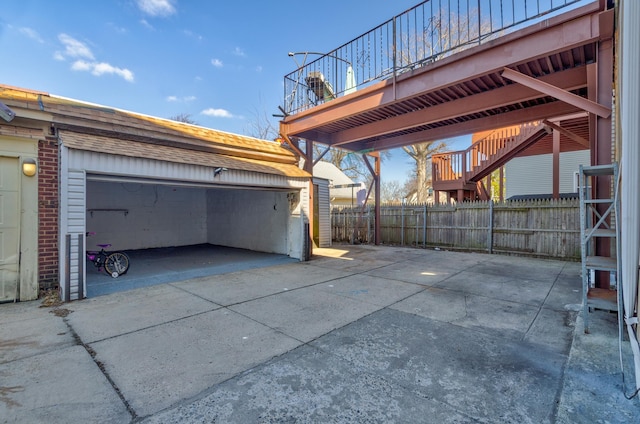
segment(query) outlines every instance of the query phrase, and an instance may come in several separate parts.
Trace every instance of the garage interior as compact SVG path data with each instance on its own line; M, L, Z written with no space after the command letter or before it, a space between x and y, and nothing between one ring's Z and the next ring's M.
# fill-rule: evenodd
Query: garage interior
M124 275L114 278L99 270L86 259L86 293L89 297L158 284L294 261L288 254L290 199L295 196L295 192L274 189L214 188L190 183L186 183L124 179L100 175L87 175L86 204L86 231L91 234L86 239L87 251L98 250L97 244L112 244L108 251L123 251L130 256L130 270Z

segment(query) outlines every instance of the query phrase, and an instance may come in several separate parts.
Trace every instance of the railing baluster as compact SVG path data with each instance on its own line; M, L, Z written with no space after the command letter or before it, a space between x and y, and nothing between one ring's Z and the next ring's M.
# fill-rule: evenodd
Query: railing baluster
M285 76L285 111L290 114L307 109L324 100L312 101L308 99L309 92L304 79L312 71L326 72L325 81L333 87L336 96L344 95L347 64L352 66L357 75L356 86L363 87L422 64L434 61L482 42L484 37L496 36L535 18L552 13L582 0L569 0L545 3L544 8L540 3L531 15L526 0L513 0L505 7L505 0L500 0L498 16L494 15L494 1L477 0L477 33L472 34L471 20L475 18L470 7L473 0L447 0L445 5L443 1L426 0L421 3L347 43L309 63L303 63L299 68ZM523 12L521 17L516 17L516 10ZM510 6L510 19L505 16ZM376 44L379 38L380 45L379 52ZM483 26L488 29L484 33Z

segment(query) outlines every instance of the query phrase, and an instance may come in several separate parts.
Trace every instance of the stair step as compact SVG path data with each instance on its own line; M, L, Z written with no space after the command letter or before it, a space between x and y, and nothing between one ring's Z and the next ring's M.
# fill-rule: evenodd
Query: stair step
M587 306L591 308L609 311L618 311L617 300L617 291L615 290L598 288L589 288L587 295Z
M586 204L611 204L613 201L613 199L607 198L603 198L599 199L585 199L582 201Z
M597 165L593 166L585 166L582 168L585 176L597 176L610 175L614 175L614 165Z
M616 258L600 256L587 256L585 261L586 267L592 269L596 270L609 271L617 271L617 262Z
M591 234L591 237L616 237L616 230L614 229L598 228L600 229L586 228L585 230L585 234Z

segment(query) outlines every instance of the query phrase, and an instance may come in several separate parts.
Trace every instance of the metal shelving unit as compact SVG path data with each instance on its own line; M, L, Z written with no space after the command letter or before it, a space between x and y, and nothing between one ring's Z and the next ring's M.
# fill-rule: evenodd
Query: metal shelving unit
M583 310L584 332L589 333L588 314L593 309L597 309L615 312L619 310L621 291L617 289L620 282L618 277L619 261L618 257L620 235L619 231L620 227L617 221L619 216L618 181L618 163L613 163L608 165L586 166L580 166L579 179L581 240L582 270ZM611 183L610 198L595 198L592 188L597 184L606 184ZM610 288L602 288L596 287L595 280L596 271L610 272ZM596 244L599 239L610 239L610 247L607 252L596 251ZM618 313L618 319L622 320L622 314Z

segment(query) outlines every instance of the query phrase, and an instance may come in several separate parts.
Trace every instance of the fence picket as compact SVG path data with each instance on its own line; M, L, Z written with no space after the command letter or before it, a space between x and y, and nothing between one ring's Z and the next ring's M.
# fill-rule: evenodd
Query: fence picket
M576 260L580 259L579 199L561 199L557 200L528 200L497 202L480 201L459 203L454 205L397 204L381 205L381 240L382 244L448 248L455 249L520 254ZM375 218L369 208L364 211L360 208L334 208L331 212L333 242L373 243L373 230Z

